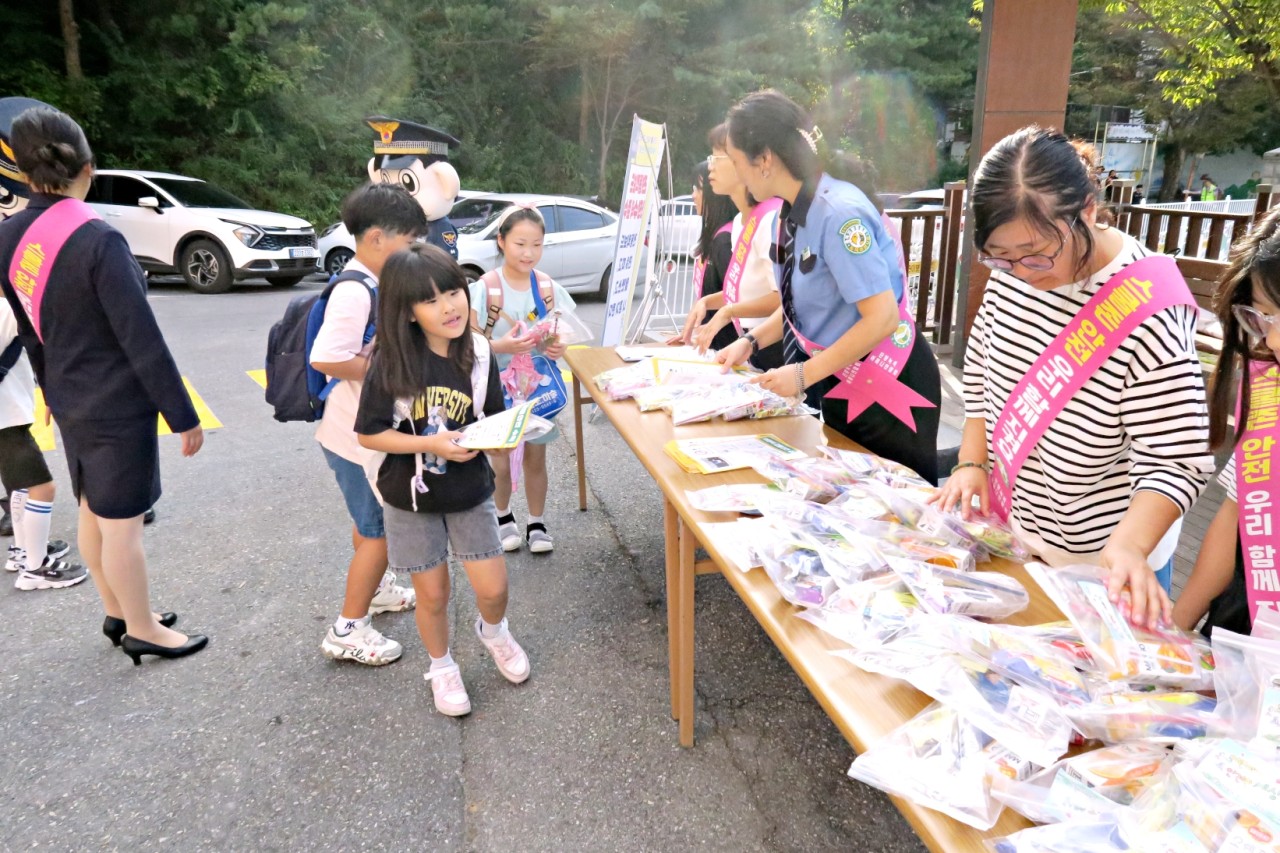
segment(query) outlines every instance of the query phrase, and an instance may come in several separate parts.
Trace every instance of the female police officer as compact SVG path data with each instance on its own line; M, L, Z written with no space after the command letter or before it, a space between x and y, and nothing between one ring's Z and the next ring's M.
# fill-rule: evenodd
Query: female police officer
M786 363L757 380L781 395L796 396L808 391L810 402L821 407L824 421L871 452L909 466L931 482L936 482L940 386L937 363L901 306L905 282L899 261L901 251L873 202L858 187L824 173L818 158L819 130L796 104L772 89L751 94L728 111L728 155L751 194L757 198L781 197L786 203L780 222L778 272L782 306L768 319L720 353L721 362L741 364L754 350L782 339Z

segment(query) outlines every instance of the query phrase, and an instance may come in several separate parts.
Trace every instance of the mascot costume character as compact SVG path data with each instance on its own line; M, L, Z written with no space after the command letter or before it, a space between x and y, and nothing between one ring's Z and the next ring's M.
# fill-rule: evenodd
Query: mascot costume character
M39 107L53 109L50 105L34 99L22 97L0 97L0 222L8 218L26 208L30 194L30 189L25 176L18 169L10 143L10 135L13 121L20 114L30 108Z
M379 135L374 145L374 157L369 161L368 170L371 182L382 182L401 186L413 195L425 212L430 225L426 240L449 253L456 260L458 256L457 230L447 217L456 200L460 187L458 174L448 160L450 149L461 145L458 139L444 132L412 122L395 120L384 116L366 118L366 123Z

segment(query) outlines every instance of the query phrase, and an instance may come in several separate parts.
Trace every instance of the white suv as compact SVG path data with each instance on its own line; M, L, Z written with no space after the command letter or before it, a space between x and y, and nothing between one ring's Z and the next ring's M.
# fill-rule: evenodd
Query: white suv
M159 273L181 272L191 289L199 293L227 292L235 280L262 277L275 286L294 286L307 275L318 271L316 234L310 223L297 217L256 210L224 190L198 179L157 172L120 170L98 170L86 201L124 236L143 270Z

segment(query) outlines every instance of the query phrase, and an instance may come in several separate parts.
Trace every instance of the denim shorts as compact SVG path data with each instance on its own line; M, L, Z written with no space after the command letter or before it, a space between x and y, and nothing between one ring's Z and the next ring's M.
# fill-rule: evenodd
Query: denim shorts
M501 555L503 551L499 535L494 501L491 497L475 507L464 511L449 513L417 513L386 506L385 513L388 536L388 560L390 568L399 571L417 572L432 569L446 562L450 550L459 561L466 562L485 560Z
M358 534L365 539L379 539L385 537L383 509L367 480L364 468L321 446L323 453L334 475Z

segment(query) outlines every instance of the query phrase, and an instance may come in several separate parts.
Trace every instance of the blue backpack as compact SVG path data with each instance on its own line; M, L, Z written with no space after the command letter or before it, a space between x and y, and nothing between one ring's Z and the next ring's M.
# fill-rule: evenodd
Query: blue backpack
M333 277L320 294L299 296L291 300L282 318L273 325L269 333L265 369L267 382L265 394L266 402L274 407L274 419L283 422L297 421L314 422L322 417L325 401L339 380L327 378L310 365L310 354L322 323L330 296L336 286L345 281L358 281L368 289L371 299L369 319L363 339L365 345L373 339L376 326L377 299L376 284L368 274L348 269Z

